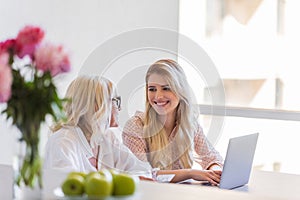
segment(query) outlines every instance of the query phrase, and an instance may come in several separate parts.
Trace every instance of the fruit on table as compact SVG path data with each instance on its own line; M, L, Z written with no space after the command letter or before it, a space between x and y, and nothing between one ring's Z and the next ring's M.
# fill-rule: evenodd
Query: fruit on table
M105 170L103 170L97 173L93 172L87 175L84 186L85 192L89 197L96 197L109 196L112 194L113 188L112 176L109 171Z
M85 179L87 175L87 173L83 172L71 172L67 175L70 176L74 174L79 175L83 177Z
M137 178L132 176L128 174L120 173L116 173L112 172L113 176L113 183L114 187L113 188L113 195L118 196L132 195L135 191L138 180Z
M84 192L84 185L85 181L84 177L78 174L69 174L65 180L62 184L61 187L64 194L69 196L73 196L82 195Z
M138 178L128 174L116 172L117 171L104 169L97 172L84 173L82 172L70 172L64 181L61 186L63 193L67 196L80 196L85 194L90 198L94 198L96 199L113 195L116 196L121 196L132 195L136 191L136 187L139 180Z

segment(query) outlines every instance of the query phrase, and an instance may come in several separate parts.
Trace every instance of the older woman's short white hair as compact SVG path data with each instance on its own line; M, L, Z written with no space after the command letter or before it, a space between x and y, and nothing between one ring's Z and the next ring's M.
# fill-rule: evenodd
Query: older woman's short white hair
M56 130L64 126L78 126L83 127L87 130L92 134L99 131L104 132L108 128L110 120L112 107L111 100L114 96L116 92L116 90L112 82L104 77L81 75L71 82L68 88L65 96L68 100L64 106L66 114L67 121L55 128Z

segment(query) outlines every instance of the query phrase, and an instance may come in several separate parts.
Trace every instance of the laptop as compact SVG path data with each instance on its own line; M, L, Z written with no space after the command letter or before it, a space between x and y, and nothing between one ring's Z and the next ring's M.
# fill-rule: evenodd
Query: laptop
M217 187L224 189L236 189L247 184L249 180L251 172L257 142L259 133L253 133L255 134L246 135L238 137L232 138L229 141L226 155L223 168L220 182ZM200 183L201 185L212 186L209 182L205 181ZM188 182L180 182L186 184L192 184L194 183Z
M258 138L259 133L253 133L255 134L246 135L238 137L232 138L229 141L226 155L222 172L219 188L224 189L232 189L246 185L248 182L250 177L252 166Z

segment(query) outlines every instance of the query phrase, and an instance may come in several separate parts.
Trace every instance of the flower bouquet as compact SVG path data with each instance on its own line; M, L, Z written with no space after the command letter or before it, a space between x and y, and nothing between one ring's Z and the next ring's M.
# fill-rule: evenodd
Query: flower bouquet
M52 116L55 121L63 117L62 104L65 100L60 98L57 93L57 89L52 78L59 74L70 70L70 61L68 56L61 45L56 45L42 42L44 36L44 32L41 28L33 26L25 26L18 34L16 38L0 42L0 103L6 103L6 107L3 112L21 132L20 142L24 142L26 147L25 155L20 167L18 176L16 181L19 186L22 182L27 186L34 187L37 180L40 187L42 186L41 175L42 162L39 153L39 134L41 123L45 122L45 117L48 115Z

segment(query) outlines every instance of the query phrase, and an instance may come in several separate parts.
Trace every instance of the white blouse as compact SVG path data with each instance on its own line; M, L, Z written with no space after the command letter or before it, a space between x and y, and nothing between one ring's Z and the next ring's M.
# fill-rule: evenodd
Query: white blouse
M64 127L51 135L48 139L46 147L44 163L43 164L44 169L57 169L65 171L79 171L83 172L98 171L90 162L88 159L94 156L90 145L79 127ZM135 157L133 153L117 139L113 130L108 129L105 134L101 135L99 142L100 148L98 158L98 169L106 168L119 170L151 177L151 167L149 163L141 161Z

